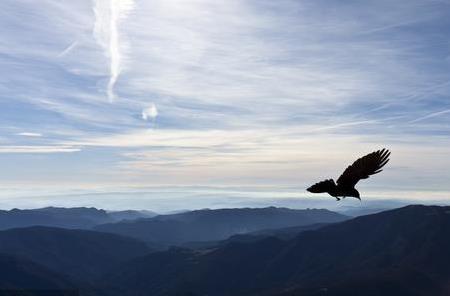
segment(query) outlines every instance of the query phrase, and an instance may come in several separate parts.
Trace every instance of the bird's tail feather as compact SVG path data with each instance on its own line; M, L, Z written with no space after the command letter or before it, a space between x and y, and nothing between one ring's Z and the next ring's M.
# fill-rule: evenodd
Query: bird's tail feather
M336 186L336 185L333 179L329 179L317 183L306 189L310 192L313 193L320 193L329 192L333 190Z

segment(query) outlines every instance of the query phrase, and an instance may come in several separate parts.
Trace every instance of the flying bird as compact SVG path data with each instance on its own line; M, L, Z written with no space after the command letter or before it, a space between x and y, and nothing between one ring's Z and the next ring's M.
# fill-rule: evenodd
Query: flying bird
M389 161L390 151L386 149L382 149L371 153L358 159L343 172L336 182L332 179L328 179L315 184L308 188L307 191L314 193L327 193L335 198L339 201L341 197L354 197L360 200L360 193L354 188L360 179L367 179L371 175L381 172L384 165Z

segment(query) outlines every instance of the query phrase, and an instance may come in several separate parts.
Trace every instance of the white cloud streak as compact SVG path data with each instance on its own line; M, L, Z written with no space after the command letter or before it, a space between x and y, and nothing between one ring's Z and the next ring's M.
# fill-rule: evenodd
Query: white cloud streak
M27 132L23 132L15 134L17 135L27 137L42 137L42 134L41 133Z
M0 146L0 153L21 153L25 154L56 153L60 153L77 152L81 150L80 148L69 146Z
M94 9L95 15L94 36L99 44L105 51L106 55L109 59L110 63L110 76L107 88L107 94L110 101L113 101L115 97L114 88L123 66L123 52L121 48L121 43L122 41L119 35L119 25L122 20L126 18L133 9L135 4L133 0L94 0L95 4Z

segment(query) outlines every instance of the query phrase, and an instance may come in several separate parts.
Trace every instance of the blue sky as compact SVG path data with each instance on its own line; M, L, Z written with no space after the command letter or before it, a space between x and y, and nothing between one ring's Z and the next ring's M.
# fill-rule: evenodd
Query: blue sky
M392 149L391 161L383 173L359 185L365 196L373 198L411 198L425 200L449 200L450 182L450 0L305 1L225 0L106 0L52 1L5 0L0 3L0 160L3 168L0 172L0 207L64 204L69 199L71 190L117 192L132 192L138 188L189 188L193 186L270 188L271 193L292 188L290 198L307 197L304 188L324 177L337 177L345 167L358 157L382 147ZM83 205L105 206L105 200L95 197L82 201ZM141 203L130 200L130 208ZM49 200L42 196L56 196Z

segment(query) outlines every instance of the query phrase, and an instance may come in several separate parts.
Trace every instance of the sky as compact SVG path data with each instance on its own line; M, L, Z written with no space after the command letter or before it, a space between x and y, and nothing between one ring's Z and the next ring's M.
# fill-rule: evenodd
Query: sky
M288 191L289 198L328 200L326 196L309 196L304 188L324 178L335 178L358 157L385 147L392 151L391 160L382 173L358 184L363 197L375 199L411 199L423 201L450 201L450 0L369 0L365 1L297 0L76 0L2 0L0 7L0 208L58 205L78 205L117 208L151 207L156 198L172 208L220 206L230 197L236 205L250 194L252 198L283 199ZM201 198L209 195L207 203Z

